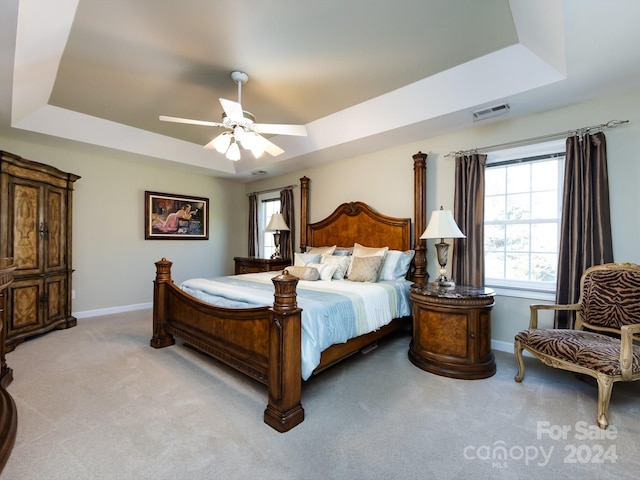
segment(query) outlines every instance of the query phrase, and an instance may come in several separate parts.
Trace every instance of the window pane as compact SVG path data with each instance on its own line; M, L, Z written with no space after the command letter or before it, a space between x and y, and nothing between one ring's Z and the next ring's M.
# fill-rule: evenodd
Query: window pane
M485 254L485 274L488 278L499 279L505 279L504 272L505 268L504 253L489 252Z
M522 225L506 225L506 251L524 251L528 252L530 248L529 234L530 228L528 224Z
M498 195L496 194L502 195L505 193L506 177L506 168L494 168L490 169L487 169L485 173L485 196Z
M522 194L506 195L507 207L506 220L521 220L530 218L530 193L524 193Z
M505 204L504 206L505 198L502 194L499 196L490 196L485 198L485 221L489 222L497 220L505 220Z
M556 190L552 191L532 193L531 198L532 205L531 206L531 219L544 219L555 218L558 207L557 206L557 202L558 200Z
M521 254L508 254L506 257L506 277L512 280L527 281L529 280L529 256L526 252Z
M510 193L529 192L531 183L530 180L530 165L528 164L512 166L507 168L507 192Z
M542 162L535 162L531 164L532 190L535 191L548 190L550 189L554 191L556 190L558 172L557 161L544 161Z
M557 278L557 254L534 254L532 257L532 276L531 280L542 282L551 282L555 285Z
M505 225L485 225L484 240L484 247L486 252L498 251L503 252L505 248Z
M532 224L531 229L531 248L532 252L557 252L559 242L558 241L558 227L557 223L542 223L538 224Z

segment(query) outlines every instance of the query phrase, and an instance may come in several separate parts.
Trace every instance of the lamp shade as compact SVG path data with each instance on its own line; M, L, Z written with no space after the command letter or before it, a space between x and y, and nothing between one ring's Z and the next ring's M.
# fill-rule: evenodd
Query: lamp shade
M278 213L272 215L268 224L265 231L288 231L290 230L283 217L282 213Z
M466 238L456 223L450 210L443 210L441 206L440 210L433 211L426 229L420 238L423 239L446 238Z

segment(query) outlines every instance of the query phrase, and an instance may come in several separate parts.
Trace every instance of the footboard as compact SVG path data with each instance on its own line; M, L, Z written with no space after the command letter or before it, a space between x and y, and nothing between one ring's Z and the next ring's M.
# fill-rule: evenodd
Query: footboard
M273 278L275 290L273 307L265 307L233 309L219 307L202 302L185 293L175 285L171 278L171 262L164 258L156 263L156 278L154 282L153 323L153 336L150 343L153 348L161 348L175 344L175 337L259 381L268 386L268 403L264 416L265 422L278 431L286 432L304 420L304 412L301 405L301 310L297 307L296 294L297 278L290 275L280 275Z

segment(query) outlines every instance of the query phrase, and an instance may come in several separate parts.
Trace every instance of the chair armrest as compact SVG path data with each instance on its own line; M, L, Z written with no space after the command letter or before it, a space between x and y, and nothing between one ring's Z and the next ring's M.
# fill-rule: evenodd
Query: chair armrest
M636 335L640 333L640 324L630 324L621 326L621 346L620 361L622 377L623 380L627 381L631 379L633 362L633 335Z
M580 308L580 304L531 304L530 307L530 320L529 329L538 329L538 310L563 310L572 311L570 310L578 311Z

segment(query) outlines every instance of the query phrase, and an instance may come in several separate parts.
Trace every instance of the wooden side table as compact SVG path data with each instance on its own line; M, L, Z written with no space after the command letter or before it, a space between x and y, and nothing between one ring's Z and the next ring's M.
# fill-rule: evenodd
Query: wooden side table
M275 271L281 270L292 265L291 259L267 259L255 257L234 257L235 267L235 274L256 273L260 272Z
M6 323L5 312L6 300L6 289L13 280L13 274L17 267L12 258L0 258L0 360L1 364L0 377L0 472L2 471L8 459L16 439L18 415L16 406L14 400L5 389L13 379L12 369L7 366L5 359Z
M494 356L491 350L491 310L494 304L495 293L492 289L481 287L459 286L452 288L439 288L432 284L419 285L413 284L410 297L413 302L413 334L408 355L411 362L425 371L449 377L463 379L478 379L490 377L496 373L496 367Z

